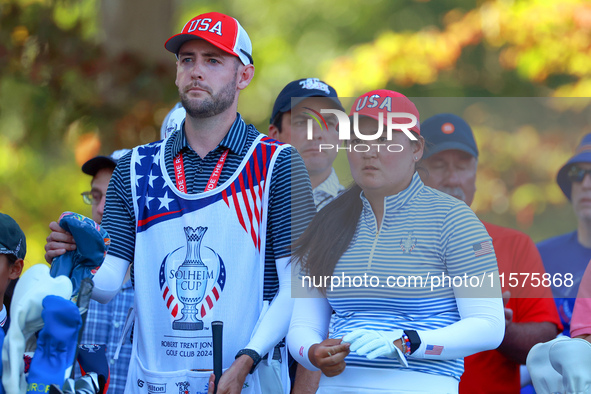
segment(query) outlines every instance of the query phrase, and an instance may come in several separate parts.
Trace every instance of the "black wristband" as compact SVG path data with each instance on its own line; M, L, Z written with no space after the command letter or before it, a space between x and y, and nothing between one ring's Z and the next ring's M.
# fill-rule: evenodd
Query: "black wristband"
M246 355L250 357L253 361L253 364L248 374L252 374L260 362L262 358L261 357L257 352L251 349L242 349L236 354L235 359L236 359L242 355Z
M421 344L421 340L418 334L415 330L404 330L405 335L406 334L409 339L411 347L410 354L412 354L419 348Z

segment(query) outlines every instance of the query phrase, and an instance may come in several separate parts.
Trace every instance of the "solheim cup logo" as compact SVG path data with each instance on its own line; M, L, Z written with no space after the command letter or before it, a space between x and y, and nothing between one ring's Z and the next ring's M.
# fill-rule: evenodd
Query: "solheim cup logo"
M218 301L222 296L226 281L226 272L225 265L221 257L213 249L201 244L208 227L184 227L186 239L186 251L183 251L184 246L180 246L165 256L161 264L158 277L160 289L162 293L162 299L172 318L172 329L177 330L201 330L205 327L202 319L214 309Z
M197 307L204 297L207 288L208 270L201 260L200 253L201 242L208 227L198 227L194 229L191 227L184 227L187 243L187 251L185 260L175 273L176 283L177 297L184 305L181 311L181 318L173 322L173 329L184 330L199 330L203 329L203 321L198 319L198 315L199 311Z

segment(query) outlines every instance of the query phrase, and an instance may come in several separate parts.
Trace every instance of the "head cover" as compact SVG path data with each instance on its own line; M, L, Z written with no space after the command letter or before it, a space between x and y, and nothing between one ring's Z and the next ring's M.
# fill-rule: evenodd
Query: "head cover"
M572 183L568 177L568 173L573 164L580 163L591 163L591 133L584 136L576 150L574 156L570 158L567 162L559 171L557 175L557 182L566 197L570 200L571 198Z
M26 239L24 233L14 219L7 215L0 212L0 254L10 254L15 256L19 259L24 259L26 252Z
M122 149L114 152L109 156L97 156L89 160L83 164L82 169L83 172L89 175L94 176L103 168L109 168L114 169L119 159L131 150L126 149Z
M349 116L353 116L355 112L362 116L367 116L379 121L379 114L382 113L382 121L386 124L388 117L388 113L407 113L416 116L416 125L408 129L421 135L421 129L419 113L414 103L403 94L393 91L382 89L367 92L356 99L351 109ZM391 120L396 124L407 124L411 122L411 118L407 117L396 117Z
M185 24L181 32L169 38L165 44L165 48L169 51L177 55L182 45L186 42L191 40L202 39L230 54L239 57L241 61L244 65L253 64L252 51L252 45L249 36L237 20L229 16L216 12L211 12L196 16Z
M441 113L433 116L424 121L421 126L422 134L425 139L425 151L423 160L437 153L447 150L459 150L467 153L477 158L479 153L471 127L460 117L456 115L448 113Z
M270 119L270 123L273 123L278 114L292 110L292 105L296 105L306 98L313 97L326 97L331 99L337 106L339 108L343 110L342 105L334 88L317 78L305 78L290 82L290 83L285 86L276 99L273 108L272 114Z
M72 294L77 295L80 289L81 284L84 278L92 278L102 263L110 245L110 238L106 230L92 220L79 214L71 212L64 212L60 217L58 221L59 226L72 235L75 241L77 248L55 258L52 263L50 273L51 277L57 277L63 275L70 278L72 285Z

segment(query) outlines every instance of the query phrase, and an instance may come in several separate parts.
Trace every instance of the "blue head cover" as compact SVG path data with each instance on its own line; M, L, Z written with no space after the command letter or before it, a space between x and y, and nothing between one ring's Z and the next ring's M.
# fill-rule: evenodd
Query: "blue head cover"
M64 212L61 216L58 224L65 230L73 235L76 245L76 250L67 252L63 255L57 257L53 260L49 275L56 277L63 274L71 279L73 287L73 296L77 295L79 291L81 281L85 278L92 278L102 263L107 252L110 241L107 231L91 219L76 213L70 212Z
M97 373L99 384L103 392L108 392L108 388L110 383L110 372L109 365L106 353L106 345L90 344L80 344L77 359L83 376L91 372Z
M62 385L65 379L66 372L74 361L78 333L82 325L80 313L77 307L71 301L55 295L48 295L42 300L43 310L42 315L45 327L38 333L37 347L31 363L27 380L28 384L27 394L42 392L48 392L51 384Z

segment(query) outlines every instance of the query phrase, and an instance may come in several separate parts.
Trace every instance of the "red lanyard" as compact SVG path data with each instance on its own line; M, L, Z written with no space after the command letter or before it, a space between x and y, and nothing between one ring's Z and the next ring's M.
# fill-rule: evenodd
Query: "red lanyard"
M181 152L174 158L174 168L177 188L182 192L187 193L183 158ZM228 154L229 149L225 149L227 150L222 154L215 167L204 190L206 192L212 190L216 187L220 177L222 170L224 164Z

